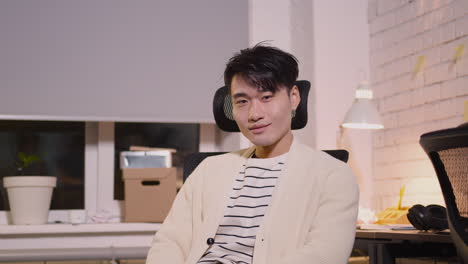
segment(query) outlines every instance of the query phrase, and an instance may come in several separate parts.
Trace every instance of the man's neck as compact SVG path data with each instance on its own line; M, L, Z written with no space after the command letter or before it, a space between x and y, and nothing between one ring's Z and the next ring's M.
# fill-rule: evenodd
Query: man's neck
M267 146L256 146L255 149L255 156L258 158L271 158L284 154L288 152L293 141L293 136L291 132L287 133L282 139L275 143L275 144Z

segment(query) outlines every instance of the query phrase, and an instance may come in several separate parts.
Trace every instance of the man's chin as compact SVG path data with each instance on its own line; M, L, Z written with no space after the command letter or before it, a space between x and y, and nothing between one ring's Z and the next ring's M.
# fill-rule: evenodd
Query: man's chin
M272 140L266 139L252 138L250 139L249 139L252 144L258 147L265 147L270 146L274 143L270 141Z

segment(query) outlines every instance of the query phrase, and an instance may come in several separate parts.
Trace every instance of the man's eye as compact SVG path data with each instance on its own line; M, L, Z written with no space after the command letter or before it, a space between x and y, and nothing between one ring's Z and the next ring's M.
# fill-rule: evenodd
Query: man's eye
M271 99L272 99L273 96L271 95L266 95L262 97L264 101L265 100L267 101Z
M247 100L236 100L235 103L237 105L241 105L247 103Z

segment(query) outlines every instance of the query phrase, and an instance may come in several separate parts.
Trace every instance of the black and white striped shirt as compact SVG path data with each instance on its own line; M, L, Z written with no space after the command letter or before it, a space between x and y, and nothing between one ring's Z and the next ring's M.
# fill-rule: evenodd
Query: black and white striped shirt
M264 159L253 158L249 158L243 166L236 179L231 193L229 202L214 239L215 243L211 246L197 263L210 263L249 264L252 262L254 246L257 231L261 223L269 205L283 167L286 156L286 154L277 157Z

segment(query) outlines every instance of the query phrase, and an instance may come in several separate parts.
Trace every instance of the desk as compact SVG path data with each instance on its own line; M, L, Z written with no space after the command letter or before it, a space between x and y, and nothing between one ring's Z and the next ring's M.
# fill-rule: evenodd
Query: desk
M86 224L78 225L56 224L37 226L0 226L0 262L9 261L83 260L85 259L100 260L116 258L121 259L131 258L140 260L145 258L155 232L159 229L160 224L126 223L118 224ZM357 230L354 248L366 250L369 255L371 264L393 264L396 257L417 257L428 256L446 257L457 256L449 233L438 234L429 232L380 230Z
M356 249L362 249L368 252L370 264L395 264L395 258L433 257L456 257L456 250L448 231L435 233L433 232L424 232L417 230L356 230L356 237L354 247Z

